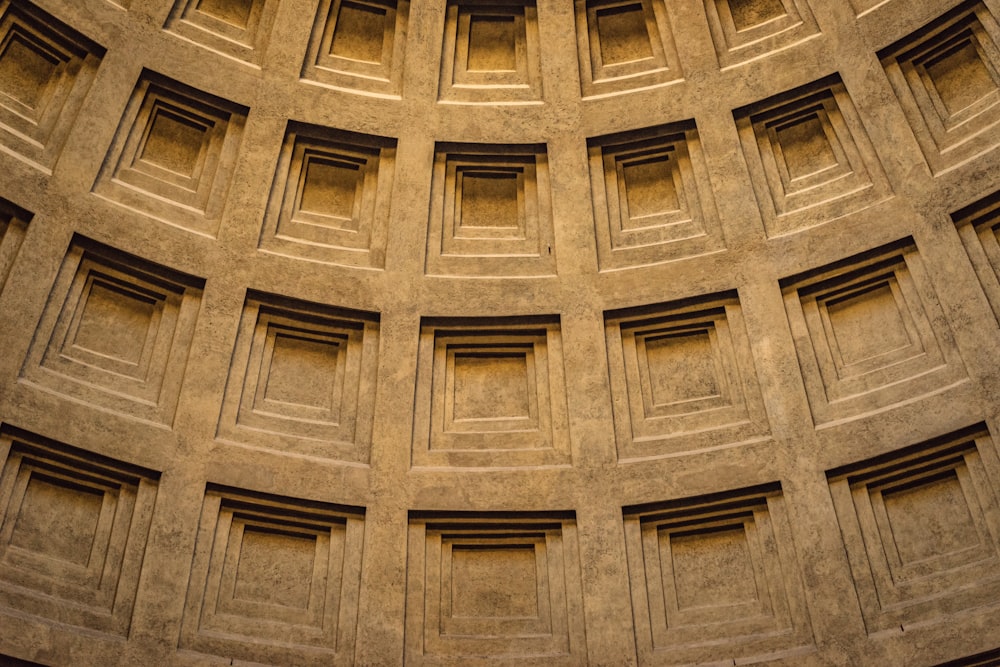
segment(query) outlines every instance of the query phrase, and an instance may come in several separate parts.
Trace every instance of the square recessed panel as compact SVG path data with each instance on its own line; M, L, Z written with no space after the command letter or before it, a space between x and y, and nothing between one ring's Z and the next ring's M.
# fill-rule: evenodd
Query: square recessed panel
M296 405L334 412L339 402L343 377L343 364L339 360L341 349L347 341L347 336L318 336L293 330L269 332L270 352L269 367L261 404L272 402L278 404Z
M704 329L691 331L681 331L656 332L644 337L641 342L647 363L645 367L648 392L654 407L714 398L721 394L717 361L713 352L711 331Z
M50 53L45 46L18 29L14 29L9 33L0 50L0 90L27 108L35 110L41 100L46 94L48 85L63 62L57 54Z
M171 424L194 328L203 281L77 237L68 251L21 373L21 381L42 387L74 400L136 418L166 424Z
M682 75L673 41L671 25L666 4L661 0L576 0L575 9L578 47L583 97L611 94L668 83L682 79Z
M675 590L678 612L696 609L700 607L738 607L756 602L760 596L748 533L748 525L744 522L712 526L706 530L667 532L660 533L660 551L669 555L675 575Z
M547 410L547 372L536 373L536 344L540 346L538 352L539 362L546 363L543 339L506 346L482 344L457 339L445 342L444 368L440 367L440 359L436 360L435 369L443 376L445 399L442 412L432 407L433 427L439 424L445 435L431 442L431 449L463 448L459 443L463 438L455 439L446 435L453 433L511 433L536 432L546 427L547 414L540 418L538 409ZM543 447L547 436L540 433L535 437L509 439L506 444L513 449ZM470 449L478 448L469 437L463 447ZM490 447L492 443L484 442L483 446ZM539 407L539 390L542 402Z
M325 263L381 269L384 261L395 152L395 140L290 123L278 164L260 239L260 248L265 251Z
M250 493L209 485L204 498L179 647L205 653L286 664L298 664L319 658L331 661L352 657L360 580L359 576L364 526L364 509Z
M972 512L968 506L959 475L953 468L931 478L923 478L884 488L873 494L873 501L881 503L880 518L887 531L886 543L892 545L902 567L938 558L943 558L979 544L980 538Z
M705 0L706 14L720 65L724 67L739 65L758 58L768 56L780 50L794 46L819 34L819 30L808 3L803 0Z
M696 302L654 305L605 313L610 378L615 410L615 425L619 458L625 460L675 454L756 439L767 434L768 427L739 302L734 293L707 297Z
M539 102L542 97L542 88L536 8L533 0L521 0L493 4L464 0L451 0L447 6L439 89L439 96L442 101L479 103L494 102Z
M899 308L899 301L902 297L898 282L881 275L869 283L825 300L824 325L831 347L835 347L837 362L843 376L849 368L872 364L868 360L876 360L880 366L888 363L885 358L892 357L894 362L899 352L913 347L911 354L920 354L919 332L907 312Z
M727 327L724 323L717 327L716 322L725 313L705 311L680 324L663 322L664 327L645 319L646 326L639 328L626 325L621 332L624 355L628 357L629 367L626 371L626 378L632 380L632 394L641 394L641 414L636 416L636 421L674 415L686 415L730 405L733 400L731 386L737 382L733 374L736 370L735 358L730 347L732 341L719 342L719 328ZM744 417L745 408L737 406L737 413ZM707 321L698 322L699 315L703 316ZM630 365L634 353L636 366Z
M302 73L303 79L324 85L367 94L399 96L401 89L404 46L409 5L408 0L321 0L319 6Z
M256 66L261 64L269 39L278 4L278 0L177 0L163 28L186 39L234 59L244 61Z
M203 235L213 236L216 232L229 188L247 109L144 70L125 112L93 189L94 193L127 208L139 211L168 224L175 225Z
M151 358L155 352L162 356L164 345L171 339L176 321L177 298L173 295L142 288L125 277L105 274L97 270L89 270L79 300L65 327L65 337L59 348L52 348L45 358L50 367L71 369L63 362L70 361L95 367L108 373L128 377L143 385L149 378ZM154 385L142 396L148 400L159 394L159 385ZM88 369L79 367L78 372L87 377ZM115 378L107 377L106 382L114 382ZM165 322L163 316L165 310L169 311ZM162 323L166 331L159 331Z
M962 381L966 371L947 329L937 299L926 278L921 260L910 238L783 281L790 324L797 343L799 360L816 424L857 417L912 401L914 397L937 391Z
M465 144L438 144L433 172L426 269L431 275L465 275L473 277L490 277L516 275L550 275L555 273L554 237L545 146L531 145L498 146Z
M258 305L258 327L256 331L256 349L251 348L252 366L261 368L254 385L244 387L244 394L249 388L252 401L242 407L250 412L237 422L251 424L257 421L252 413L292 417L295 413L323 420L332 427L340 426L342 421L348 421L343 402L351 399L344 395L344 381L356 387L359 379L347 368L349 347L358 347L362 326L356 322L329 322L327 327L310 327L297 321L293 313L290 318L269 312L260 313ZM350 441L352 429L346 423L344 435Z
M221 438L275 450L361 463L367 463L370 449L378 345L379 317L375 314L349 311L267 295L253 293L247 299L236 345L217 435Z
M710 180L695 125L690 122L595 138L588 141L599 260L602 271L667 262L717 251L725 247Z
M453 195L445 197L453 218L451 234L442 240L442 250L449 255L475 251L476 246L488 247L486 243L474 243L495 238L514 242L505 244L497 244L497 248L530 249L537 240L538 213L536 203L529 200L526 188L537 175L533 164L521 164L485 163L456 164L454 168L455 191ZM531 230L529 231L529 215L531 219Z
M290 609L308 609L311 593L309 584L316 565L322 566L322 557L326 554L317 548L321 542L321 536L308 532L289 533L277 531L267 525L243 524L239 563L235 566L233 590L233 599L252 603L266 603ZM280 569L286 576L279 579L271 579L270 574Z
M997 146L996 132L992 131L1000 119L1000 26L982 2L964 2L959 6L878 53L933 173L941 173L962 165Z
M211 187L212 171L205 172L208 153L218 151L221 127L219 120L194 113L192 109L173 104L168 100L158 97L144 106L144 118L141 133L135 134L130 142L128 162L121 165L115 180L152 192L160 190L173 193L178 201L192 206L203 202L206 189ZM204 174L206 185L201 185Z
M41 556L72 565L86 566L95 545L105 494L94 488L75 489L64 484L65 480L41 474L34 474L28 480L22 496L18 500L20 504L10 537L10 545L15 548L35 553Z
M872 206L892 195L890 187L865 130L839 77L834 76L741 109L734 112L767 233L771 237L797 232Z
M654 52L650 42L645 13L641 1L628 4L614 4L604 7L599 7L595 10L596 32L599 37L601 63L608 66L621 65L626 63L654 59Z
M828 134L826 130L827 126L822 109L808 110L803 116L768 125L768 130L776 156L781 158L779 167L783 173L783 185L787 188L796 182L808 181L810 177L835 169L841 165L844 157L843 151L835 134Z
M84 297L73 318L62 353L67 356L77 355L91 357L103 357L109 365L123 374L143 377L148 370L148 365L155 343L165 304L162 295L151 291L139 291L127 281L117 280L112 276L94 272L88 279Z
M7 453L0 477L0 602L12 608L28 610L49 620L116 635L127 636L155 497L159 474L12 429L6 429L0 439L0 450Z
M378 64L383 61L386 21L390 10L386 7L373 4L349 2L340 2L336 23L332 32L329 55L367 63Z
M303 153L294 205L295 209L291 216L291 220L300 220L308 224L323 225L356 232L361 226L363 190L367 174L368 160L361 156L344 155L307 149Z
M662 154L624 156L616 165L620 183L620 190L624 190L624 202L627 208L627 222L622 227L629 228L644 228L657 215L680 211L682 204L677 185L678 178L670 160L670 151L666 151Z
M449 581L443 583L444 590L449 591L450 617L462 619L535 619L539 617L540 589L543 595L548 592L545 581L538 581L539 562L540 540L513 539L486 545L475 543L462 544L457 539L450 542L450 562L445 563L448 568ZM497 596L495 583L505 578L511 582L510 588Z
M439 611L441 618L441 639L498 636L549 635L553 633L552 605L559 606L561 601L552 599L553 591L549 589L548 556L545 535L537 533L509 538L501 533L486 537L451 535L441 537L440 587L443 593ZM437 573L432 569L428 574L432 580ZM501 588L496 583L501 581L509 582Z
M511 319L508 326L495 320L480 323L470 320L427 320L422 328L418 362L417 408L413 434L413 466L437 466L444 465L497 467L564 464L569 462L565 384L558 322L539 318Z
M456 197L457 223L459 228L455 236L475 237L475 233L487 234L486 229L512 229L511 238L523 237L525 228L523 169L513 168L508 170L470 167L459 167L456 177L460 181L461 197Z
M304 156L298 194L298 212L304 216L316 216L318 224L323 224L322 219L327 218L326 224L346 229L356 230L360 225L360 204L363 197L364 173L362 169L367 161L336 160L319 152Z
M937 94L947 113L954 116L996 93L997 85L990 68L983 60L973 42L956 40L952 47L921 61L928 80Z
M517 514L475 515L411 512L408 551L406 626L406 663L439 664L444 661L478 665L484 655L532 665L578 665L585 655L582 610L582 595L575 521L571 513L529 516Z
M203 157L207 147L209 134L214 127L177 109L165 105L155 109L137 156L138 161L174 174L183 182L190 183L195 182L203 164Z
M218 595L215 612L245 618L248 626L258 620L277 621L309 628L315 636L323 620L324 608L328 603L334 605L331 616L336 614L336 598L326 586L339 584L340 571L330 572L330 561L342 558L344 531L342 525L332 528L289 524L249 513L230 517L225 507L221 511L220 523L228 523L228 534L217 535L227 551L220 571L211 573L206 587L212 596ZM219 619L210 611L202 615L202 627L209 631L227 625L227 621Z
M104 54L104 49L61 23L51 16L27 3L6 3L0 13L0 147L25 159L45 173L49 173L59 154Z
M982 447L991 445L990 436L981 425L866 461L845 466L829 472L830 488L869 634L927 620L986 604L995 604L1000 587L1000 544L997 540L999 526L996 505L995 471L990 467L992 459L981 456Z
M522 349L486 349L475 347L464 349L455 345L449 350L454 398L451 407L451 422L522 420L531 421L533 412L537 414L537 398L534 391L535 379L533 370L534 362L533 347Z
M467 55L464 63L468 72L491 72L516 71L518 67L517 59L518 43L518 21L515 15L496 15L471 13L469 17Z
M733 660L811 646L814 642L784 502L779 484L769 486L625 509L626 541L640 664L659 664L668 659L693 663L724 658Z

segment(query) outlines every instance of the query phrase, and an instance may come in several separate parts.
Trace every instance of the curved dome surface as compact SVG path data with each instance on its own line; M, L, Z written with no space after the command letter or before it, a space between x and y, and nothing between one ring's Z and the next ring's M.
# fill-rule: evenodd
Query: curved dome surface
M333 664L524 665L1000 665L1000 1L979 0L7 0L0 3L0 624L0 663L60 665Z

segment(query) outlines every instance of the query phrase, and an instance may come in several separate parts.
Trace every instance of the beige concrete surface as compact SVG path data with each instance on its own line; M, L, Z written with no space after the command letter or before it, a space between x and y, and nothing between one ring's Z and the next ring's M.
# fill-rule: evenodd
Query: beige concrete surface
M2 0L0 21L0 663L58 665L899 665L1000 665L1000 0L35 0Z

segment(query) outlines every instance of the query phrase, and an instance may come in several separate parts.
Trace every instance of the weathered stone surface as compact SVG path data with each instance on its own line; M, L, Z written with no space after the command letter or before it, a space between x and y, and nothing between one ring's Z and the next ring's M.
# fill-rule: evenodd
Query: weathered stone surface
M0 665L735 665L1000 665L1000 3L996 0L27 0L0 1L0 554Z

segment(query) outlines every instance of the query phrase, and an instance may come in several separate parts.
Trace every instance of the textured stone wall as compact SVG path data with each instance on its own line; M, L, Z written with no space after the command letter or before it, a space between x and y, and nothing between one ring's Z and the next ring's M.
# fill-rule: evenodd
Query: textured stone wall
M331 664L523 665L1000 665L1000 0L36 0L3 0L0 14L0 660L58 665Z

